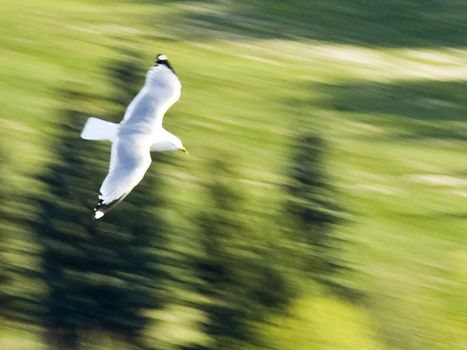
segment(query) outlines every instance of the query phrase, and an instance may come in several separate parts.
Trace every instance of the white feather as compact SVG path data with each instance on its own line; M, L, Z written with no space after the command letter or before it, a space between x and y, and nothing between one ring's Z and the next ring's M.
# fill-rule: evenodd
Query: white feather
M116 137L118 130L119 125L114 123L108 122L97 118L91 117L87 121L80 136L84 139L89 140L112 140Z
M145 83L143 87L127 108L123 119L119 125L93 118L89 118L80 137L91 140L101 140L105 139L112 140L112 147L109 171L100 189L99 204L96 208L94 216L97 220L105 214L105 206L126 196L142 179L151 163L150 150L165 151L184 149L180 139L163 129L162 122L165 112L180 98L181 88L180 81L173 71L164 64L158 64L147 72Z

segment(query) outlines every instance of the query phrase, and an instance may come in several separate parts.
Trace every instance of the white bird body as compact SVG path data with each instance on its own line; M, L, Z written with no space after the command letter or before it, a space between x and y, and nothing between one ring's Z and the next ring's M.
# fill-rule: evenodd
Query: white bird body
M123 119L118 125L95 118L89 118L81 134L82 138L90 140L111 140L112 144L109 171L100 189L99 202L94 210L96 219L101 217L128 194L143 178L151 163L150 151L172 151L179 150L186 151L179 138L165 130L162 126L163 117L167 110L180 98L181 84L164 55L159 55L156 64L147 73L144 86L128 106Z

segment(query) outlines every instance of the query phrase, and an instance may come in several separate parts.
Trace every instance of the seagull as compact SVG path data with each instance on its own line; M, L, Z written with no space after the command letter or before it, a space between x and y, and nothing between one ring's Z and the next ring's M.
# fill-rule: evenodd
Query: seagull
M187 151L178 137L165 130L162 125L164 114L180 98L181 90L181 84L166 56L161 54L157 56L155 64L147 71L144 86L128 106L122 121L118 124L91 117L87 121L80 136L86 140L108 140L112 141L109 171L101 186L98 203L94 210L94 219L100 219L108 211L124 199L143 178L151 163L151 151L163 152L180 150L187 153Z

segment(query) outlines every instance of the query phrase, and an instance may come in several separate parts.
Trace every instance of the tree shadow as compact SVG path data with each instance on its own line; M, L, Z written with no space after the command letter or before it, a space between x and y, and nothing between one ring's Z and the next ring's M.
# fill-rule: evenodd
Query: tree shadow
M174 31L183 39L222 38L231 36L264 39L286 39L290 40L311 39L344 44L385 47L435 47L439 46L462 47L467 44L467 3L460 1L424 0L405 1L401 0L383 1L355 0L351 2L344 0L293 0L286 2L277 0L265 1L243 0L239 1L197 1L188 3L184 1L172 2L169 6L177 6L184 12L181 16L177 13L177 26L170 25L166 28ZM156 1L144 0L145 4ZM166 23L174 23L172 19Z
M465 93L467 86L467 81L445 82L421 81L423 82L404 82L391 84L379 83L360 83L336 86L326 85L315 86L312 88L327 96L317 102L322 107L351 114L354 121L365 123L378 128L384 129L384 134L377 133L371 137L398 139L428 139L467 140L467 97Z

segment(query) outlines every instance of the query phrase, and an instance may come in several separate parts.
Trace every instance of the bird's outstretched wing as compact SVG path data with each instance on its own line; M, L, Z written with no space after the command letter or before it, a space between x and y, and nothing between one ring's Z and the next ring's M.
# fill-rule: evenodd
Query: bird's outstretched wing
M94 209L95 218L98 219L129 194L134 187L142 180L151 163L150 148L155 132L162 129L162 120L165 113L180 97L181 85L179 80L165 55L159 55L154 66L148 71L144 86L128 107L124 117L118 128L118 133L111 138L112 146L109 172L100 188L99 203Z
M135 136L131 136L115 140L112 145L111 155L109 171L100 189L99 202L93 211L96 219L101 217L109 210L129 194L134 187L141 181L145 174L151 163L151 158L148 145L142 140Z
M147 126L152 126L161 127L164 115L169 108L180 98L181 90L181 84L171 65L168 61L166 55L159 55L154 66L147 72L146 79L144 86L128 107L121 125L134 129L142 130Z

